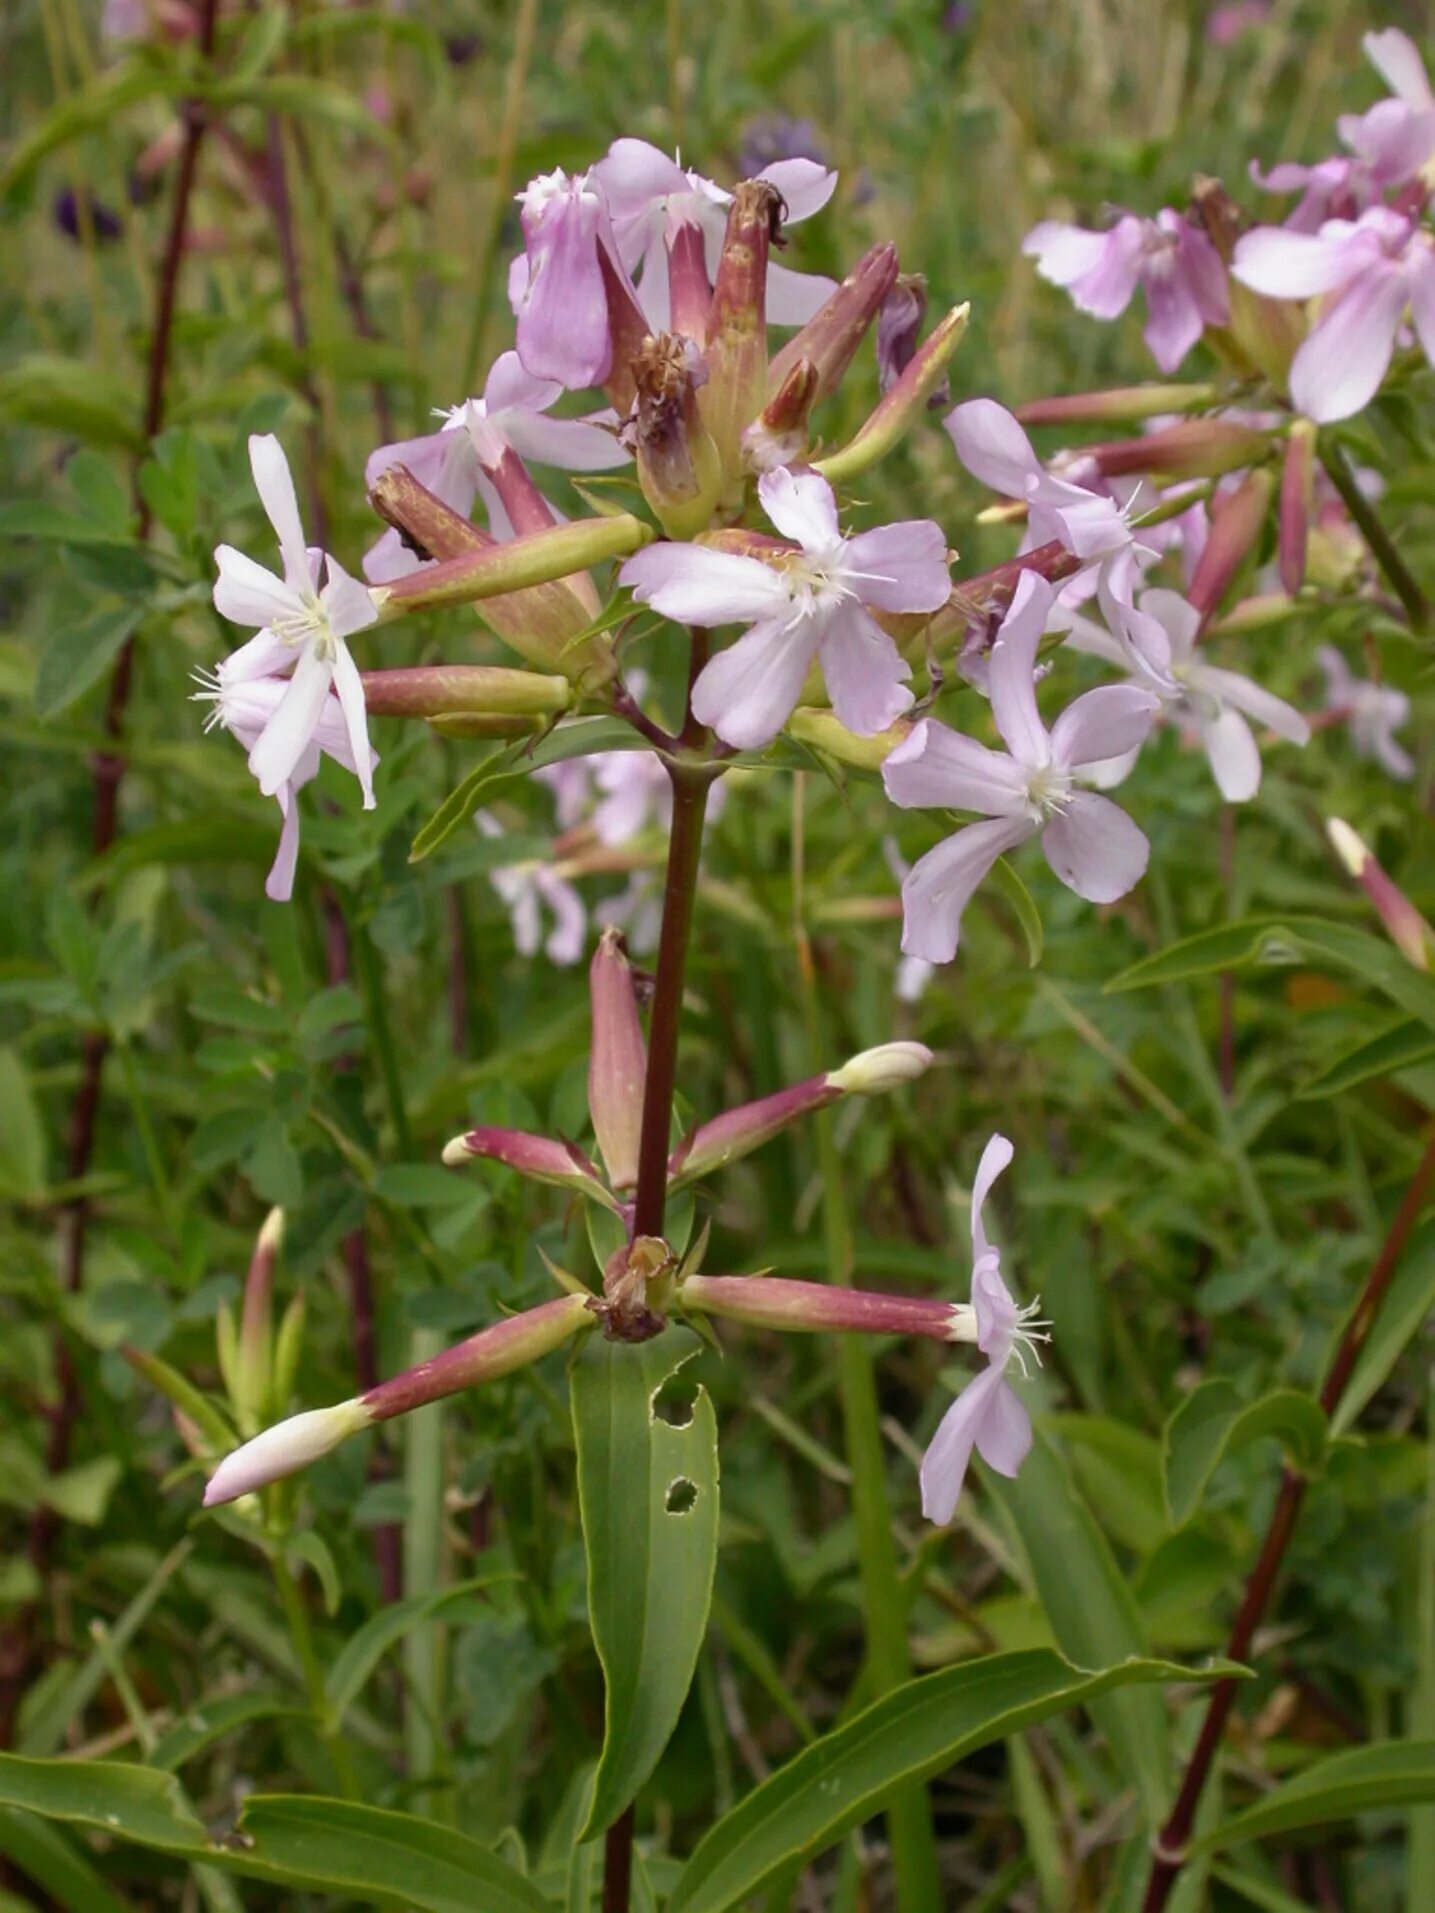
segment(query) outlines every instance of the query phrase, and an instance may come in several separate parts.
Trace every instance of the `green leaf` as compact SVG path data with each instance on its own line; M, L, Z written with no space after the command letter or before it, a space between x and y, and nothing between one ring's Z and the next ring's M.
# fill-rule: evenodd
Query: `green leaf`
M1098 1667L1144 1657L1148 1650L1146 1633L1133 1595L1107 1544L1047 1438L1040 1431L1015 1481L986 1472L993 1492L1010 1514L1020 1536L1040 1601L1056 1644L1077 1666ZM1136 1788L1149 1824L1157 1825L1164 1810L1169 1779L1169 1754L1166 1715L1159 1696L1143 1689L1098 1700L1092 1709L1125 1780Z
M280 1695L255 1692L224 1695L192 1705L182 1719L155 1743L147 1764L171 1773L219 1739L228 1736L240 1727L259 1720L309 1717L310 1709Z
M1386 1811L1400 1806L1435 1801L1435 1741L1401 1741L1369 1744L1322 1759L1262 1797L1257 1803L1198 1836L1190 1849L1195 1854L1209 1853L1252 1840L1369 1811Z
M592 1632L605 1675L605 1737L583 1840L592 1837L616 1820L651 1774L673 1731L689 1689L707 1623L716 1558L718 1519L718 1461L714 1409L701 1388L683 1425L665 1419L657 1400L665 1384L703 1348L700 1339L687 1328L668 1328L661 1336L635 1346L592 1336L572 1369L571 1391Z
M1039 966L1044 950L1044 930L1040 914L1024 882L1006 857L999 857L993 868L998 887L1012 908L1026 943L1028 967L1033 968Z
M397 1207L420 1209L449 1208L471 1205L475 1199L475 1185L470 1179L428 1163L400 1163L387 1166L381 1170L374 1183L374 1194Z
M35 1198L42 1195L46 1186L45 1134L39 1107L31 1089L28 1072L13 1049L4 1048L0 1050L0 1189L13 1198Z
M87 1859L55 1827L29 1813L0 1809L0 1854L14 1863L34 1886L40 1888L69 1913L132 1913L132 1905L114 1892Z
M286 40L290 24L290 14L287 6L281 3L264 5L248 22L239 46L226 71L226 78L229 83L246 83L257 79L273 62Z
M1435 1223L1426 1223L1408 1245L1341 1398L1330 1417L1332 1437L1346 1433L1390 1373L1404 1349L1419 1330L1435 1303Z
M25 538L75 545L127 545L134 542L128 528L118 529L57 505L41 500L23 500L0 506L0 538Z
M382 1608L349 1637L330 1667L325 1683L325 1696L333 1727L337 1730L347 1707L356 1699L384 1655L422 1621L437 1619L468 1606L479 1591L512 1576L508 1572L496 1569L449 1588L426 1595L410 1597Z
M98 680L137 627L142 614L139 606L111 603L93 609L87 617L63 624L51 636L40 655L35 681L34 704L37 717L47 720L72 704Z
M520 739L490 754L467 775L414 837L408 861L420 862L439 848L459 827L470 820L479 807L526 780L536 770L563 761L612 750L645 750L649 748L625 721L603 717L579 718L554 728L536 742Z
M1422 1022L1406 1020L1359 1044L1329 1064L1294 1092L1298 1099L1310 1099L1333 1096L1372 1078L1388 1076L1398 1070L1435 1058L1435 1038Z
M974 1751L1070 1708L1089 1705L1117 1689L1188 1679L1212 1679L1231 1669L1210 1668L1196 1675L1166 1662L1137 1657L1096 1673L1078 1670L1047 1648L983 1657L903 1684L838 1729L811 1745L745 1798L704 1836L680 1876L666 1913L715 1913L736 1906L791 1866L808 1861L872 1815L899 1789L926 1782Z
M123 1467L118 1457L106 1453L49 1478L44 1491L44 1499L63 1519L87 1526L96 1526L102 1521L110 1499L123 1474Z
M1199 1385L1182 1402L1167 1422L1164 1436L1166 1504L1173 1526L1182 1527L1197 1511L1212 1474L1226 1454L1257 1439L1272 1436L1280 1440L1293 1465L1305 1471L1317 1465L1327 1439L1325 1417L1317 1401L1311 1396L1289 1388L1276 1389L1248 1405L1229 1381L1215 1377Z
M0 177L0 195L6 195L30 176L46 156L93 129L111 127L116 115L125 108L158 94L173 95L182 83L177 71L143 57L103 69L95 78L51 108L29 134L12 151Z
M1216 972L1258 965L1281 966L1310 962L1347 971L1375 988L1413 1017L1435 1029L1435 981L1412 968L1388 942L1362 931L1318 918L1249 918L1186 938L1122 971L1105 986L1111 992L1162 985Z
M54 355L36 354L20 359L0 373L0 421L13 425L29 425L93 444L138 450L141 440L132 391L126 382L100 372L91 362Z
M174 1775L127 1763L80 1760L31 1759L0 1754L0 1803L51 1818L100 1828L115 1836L172 1852L204 1852L208 1844L205 1829L194 1813Z

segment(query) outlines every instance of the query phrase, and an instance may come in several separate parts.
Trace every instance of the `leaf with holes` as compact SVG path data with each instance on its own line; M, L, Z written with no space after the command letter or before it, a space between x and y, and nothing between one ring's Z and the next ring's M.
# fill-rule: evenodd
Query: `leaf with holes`
M698 1336L685 1328L670 1328L653 1340L633 1346L592 1337L572 1370L572 1399L591 1626L606 1680L604 1744L583 1839L592 1838L617 1818L652 1773L676 1725L690 1685L707 1624L717 1550L718 1468L715 1416L705 1390L667 1410L660 1399L680 1370L702 1350Z

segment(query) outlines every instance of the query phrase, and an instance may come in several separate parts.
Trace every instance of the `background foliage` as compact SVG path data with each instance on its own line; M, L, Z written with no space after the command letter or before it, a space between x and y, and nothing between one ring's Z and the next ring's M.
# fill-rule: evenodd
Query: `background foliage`
M498 1850L574 1910L597 1888L569 1854L602 1730L562 1361L412 1419L397 1439L352 1443L308 1475L289 1563L329 1695L317 1706L266 1561L225 1519L196 1519L199 1483L164 1402L118 1351L127 1343L212 1386L216 1309L234 1296L267 1206L289 1211L280 1290L308 1307L296 1403L348 1395L371 1327L380 1374L551 1290L543 1256L577 1266L587 1253L560 1201L502 1171L459 1177L436 1167L441 1143L472 1120L582 1132L588 1011L580 973L520 958L486 873L500 852L464 833L416 864L409 844L467 766L466 747L378 725L381 808L306 816L306 877L291 908L261 901L273 823L228 741L202 739L188 679L229 643L209 605L210 548L256 532L244 439L273 428L303 457L331 547L354 559L377 530L362 493L365 453L460 399L510 335L502 279L517 236L509 196L533 171L586 165L620 132L643 135L728 180L798 119L844 178L833 214L800 230L793 257L828 271L889 236L942 305L973 301L953 392L1021 399L1145 375L1136 326L1083 322L1016 255L1037 216L1181 202L1197 168L1241 191L1248 158L1318 157L1335 114L1377 96L1357 49L1367 9L1171 5L645 4L270 9L223 23L219 132L204 152L164 434L146 451L136 423L169 176L147 197L131 181L195 66L186 42L117 55L79 0L17 0L0 23L7 273L0 304L0 684L5 763L0 942L0 1508L9 1744L22 1756L114 1754L175 1774L206 1824L227 1824L245 1790L334 1793L337 1753L366 1802L418 1812ZM1343 1082L1330 1065L1412 1012L1382 988L1378 930L1324 848L1322 817L1350 816L1417 901L1431 900L1425 807L1353 757L1341 730L1270 756L1260 805L1224 824L1203 760L1165 735L1144 764L1153 875L1125 905L1100 914L1031 869L1046 945L1035 967L1010 904L991 892L972 911L961 958L912 1006L894 1000L897 929L884 837L914 858L934 837L863 782L743 773L709 839L679 1093L698 1112L753 1096L895 1034L921 1037L944 1064L903 1097L840 1115L828 1144L848 1214L824 1217L818 1139L796 1131L720 1181L708 1267L820 1274L842 1229L872 1285L964 1293L965 1192L982 1138L999 1125L1018 1145L1002 1223L1010 1266L1055 1322L1052 1360L1032 1392L1044 1439L1018 1487L981 1478L947 1533L920 1524L912 1460L946 1400L937 1351L894 1344L879 1365L890 1510L917 1668L945 1668L983 1649L1060 1647L1088 1666L1140 1650L1186 1661L1218 1648L1277 1490L1279 1411L1210 1456L1167 1428L1202 1378L1222 1378L1239 1406L1312 1384L1417 1159L1435 1092L1435 1041L1397 1070ZM652 1852L687 1854L718 1811L876 1694L833 1346L752 1335L698 1359L720 1428L724 1517L712 1623L693 1694L642 1808ZM1435 1729L1435 1550L1425 1368L1417 1349L1374 1377L1361 1438L1334 1451L1310 1491L1259 1680L1230 1746L1228 1797L1242 1805L1327 1752ZM1083 1907L1122 1889L1112 1846L1169 1725L1129 1693L994 1744L934 1781L937 1838L949 1905ZM1425 1820L1388 1811L1218 1858L1203 1889L1216 1905L1425 1905L1435 1837ZM14 1905L237 1905L226 1874L0 1815ZM1010 552L933 424L863 483L873 517L936 516L973 570ZM1386 504L1426 582L1434 462L1428 412L1391 400L1366 422L1395 473ZM1119 972L1184 937L1251 916L1363 928L1352 962L1257 932L1147 988L1106 989ZM872 1818L768 1904L886 1905L883 1824ZM118 843L91 856L92 780L112 662L136 636ZM1369 608L1332 604L1253 642L1263 677L1311 708L1315 643L1365 638ZM93 1159L75 1182L66 1147L84 1040L101 1029L113 1042ZM534 785L505 793L503 857L548 853L552 799ZM77 1200L91 1208L83 1287L63 1291L56 1232ZM287 160L294 260L261 185L272 140ZM1385 674L1426 704L1422 656L1381 628ZM1435 1282L1435 1241L1417 1240L1404 1293L1407 1335ZM70 1361L80 1415L59 1466L50 1443ZM1230 1094L1219 1076L1223 966L1234 969ZM393 1652L334 1673L384 1614ZM432 635L404 626L386 662L432 656ZM156 537L137 542L129 476L135 460ZM876 380L868 369L830 433L860 421ZM293 1888L248 1881L246 1905L294 1905ZM1420 9L1382 10L1421 38Z

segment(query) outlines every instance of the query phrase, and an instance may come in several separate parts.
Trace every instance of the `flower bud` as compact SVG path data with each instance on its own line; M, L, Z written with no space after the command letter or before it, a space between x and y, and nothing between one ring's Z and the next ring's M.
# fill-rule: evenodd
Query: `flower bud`
M783 202L777 189L758 179L738 184L733 196L708 319L705 353L710 378L699 393L699 407L718 451L730 498L739 498L744 480L741 462L742 430L756 417L765 402L767 375L765 298L769 250L780 229Z
M799 706L785 727L791 737L842 763L864 770L878 770L894 748L909 735L912 728L911 719L899 719L886 729L871 736L860 737L846 729L831 710Z
M642 490L668 536L684 540L710 525L722 487L722 470L716 447L699 414L698 396L702 361L694 347L672 333L646 339L635 363L636 411L625 439L632 443Z
M868 1095L886 1093L924 1075L934 1061L932 1052L923 1044L913 1041L896 1041L860 1053L828 1077L829 1085L844 1092Z
M438 563L372 589L381 616L392 618L412 612L472 603L542 584L562 580L595 563L631 554L653 539L651 530L631 514L622 513L570 522ZM391 467L379 484L391 478L395 469Z
M1078 423L1135 422L1176 412L1200 410L1217 402L1219 389L1212 383L1155 384L1040 399L1013 408L1015 417L1025 426L1042 427Z
M965 303L949 312L923 343L891 389L884 396L851 441L829 457L817 462L815 468L834 485L859 476L891 451L922 412L939 383L965 331L970 309Z
M840 1098L842 1092L829 1077L819 1075L754 1101L729 1110L690 1131L668 1159L669 1183L688 1182L702 1177L756 1150L797 1120Z
M585 571L576 570L561 578L480 600L478 611L497 636L527 661L544 669L561 669L568 678L596 688L610 680L616 668L611 641L603 634L580 640L580 635L594 620L598 601ZM433 577L446 561L459 561L511 549L446 505L400 465L389 466L375 481L370 496L376 510L422 555L441 562L411 575L416 579Z
M759 474L799 461L807 449L809 415L818 393L819 375L816 367L808 360L798 360L757 419L743 430L742 451L746 468Z
M767 391L775 396L797 365L807 361L817 372L816 401L835 393L860 344L899 276L897 248L884 242L869 250L814 315L773 357L767 373Z
M1275 488L1275 480L1268 470L1258 469L1249 473L1241 485L1213 508L1210 532L1191 581L1187 596L1207 623L1258 545Z
M272 1298L274 1272L284 1233L284 1211L277 1207L271 1210L259 1233L245 1282L235 1365L235 1410L241 1428L257 1426L263 1419L271 1400L273 1341Z
M670 324L673 331L701 348L705 345L712 298L712 288L707 272L704 235L701 227L691 220L682 220L667 239Z
M1349 874L1361 884L1395 945L1412 967L1429 972L1435 952L1435 930L1385 871L1354 830L1339 817L1327 820L1327 831L1333 847Z
M682 1303L688 1309L754 1326L793 1332L857 1332L919 1336L943 1342L973 1339L960 1331L962 1305L931 1298L857 1290L836 1285L757 1275L733 1277L692 1275L680 1286Z
M203 1501L206 1508L225 1504L301 1470L332 1451L349 1436L370 1425L374 1417L361 1400L352 1399L330 1408L303 1412L272 1426L227 1456L208 1481Z
M366 707L370 715L393 715L433 719L456 715L492 715L510 718L551 718L570 708L574 696L567 678L503 667L439 665L361 672Z
M357 1404L370 1422L386 1420L474 1386L496 1380L541 1359L595 1321L586 1295L568 1294L505 1319L367 1391Z
M1251 466L1266 456L1269 442L1266 433L1218 417L1184 421L1149 434L1082 448L1081 458L1093 461L1098 474L1106 478L1136 474L1153 474L1167 480L1214 477Z
M1300 590L1304 580L1314 498L1316 426L1308 419L1296 419L1290 428L1282 471L1278 523L1278 565L1280 580L1286 592L1293 596Z
M637 1183L647 1061L631 969L624 953L621 934L611 927L604 929L590 968L592 1031L588 1085L589 1110L610 1186L621 1193Z
M577 1145L564 1140L493 1126L478 1126L448 1141L441 1154L445 1166L458 1167L475 1157L498 1162L530 1178L579 1191L593 1199L612 1205L595 1166Z

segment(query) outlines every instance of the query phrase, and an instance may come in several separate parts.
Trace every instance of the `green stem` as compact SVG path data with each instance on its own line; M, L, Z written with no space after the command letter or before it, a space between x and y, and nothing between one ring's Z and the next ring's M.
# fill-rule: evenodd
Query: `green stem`
M869 1344L859 1335L837 1337L837 1362L847 1461L853 1477L853 1509L867 1632L868 1664L878 1696L913 1677L907 1639L907 1605L893 1535L873 1357ZM925 1786L915 1786L896 1793L888 1804L886 1817L900 1913L940 1913L943 1904L936 1846ZM849 1286L853 1278L854 1251L843 1166L836 1141L832 1109L815 1114L827 1280ZM802 774L796 776L793 826L794 908L801 985L812 1070L821 1070L825 1053L815 975L802 922Z
M1413 631L1424 635L1429 629L1430 608L1423 592L1370 503L1363 494L1341 446L1331 437L1323 435L1318 442L1321 464L1350 516L1360 530L1377 564L1401 603Z
M297 1586L284 1557L282 1541L277 1541L270 1550L270 1560L277 1591L285 1614L316 1728L329 1754L340 1791L347 1799L360 1800L362 1796L350 1749L342 1733L329 1727L324 1678L318 1662L307 1614Z
M403 1537L403 1588L409 1597L435 1593L441 1582L443 1546L443 1406L436 1402L405 1417L404 1477L408 1508ZM403 1660L410 1703L405 1713L405 1745L408 1774L417 1810L433 1812L432 1783L443 1767L442 1719L444 1639L441 1623L430 1621L414 1627L404 1639ZM440 1331L416 1329L410 1354L415 1365L433 1356L445 1345Z

